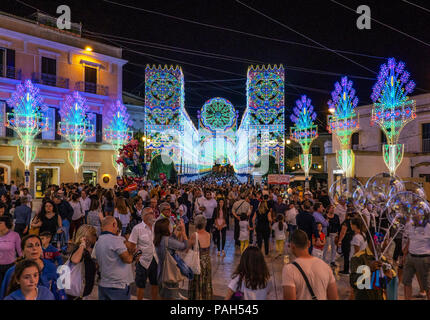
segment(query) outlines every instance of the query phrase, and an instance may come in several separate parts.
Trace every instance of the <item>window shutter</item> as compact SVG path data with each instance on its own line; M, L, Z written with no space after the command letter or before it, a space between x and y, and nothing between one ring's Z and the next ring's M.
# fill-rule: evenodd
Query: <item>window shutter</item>
M96 114L96 142L102 143L102 115L100 114Z
M57 108L55 108L55 140L61 140L61 135L58 134L59 128L59 122L61 122L61 117L59 113L59 109Z
M6 72L6 77L14 79L15 77L15 50L11 49L7 49L6 54L6 67L7 65Z
M10 128L7 127L6 130L6 137L14 137L14 131ZM7 116L7 113L11 113L13 112L13 108L11 107L7 104L6 105L6 109L5 107L6 112L5 117Z

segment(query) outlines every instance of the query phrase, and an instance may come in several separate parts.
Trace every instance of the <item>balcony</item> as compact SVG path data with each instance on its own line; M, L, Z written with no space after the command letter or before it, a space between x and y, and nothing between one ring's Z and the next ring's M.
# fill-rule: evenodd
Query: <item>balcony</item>
M89 82L79 81L81 82L76 82L75 86L75 90L82 92L92 93L95 94L99 95L108 96L108 87L106 86L101 85Z
M3 77L11 79L20 80L21 80L22 71L21 70L14 67L8 66L7 66L0 64L0 77Z
M422 139L422 152L429 153L430 153L430 138L426 138Z
M43 73L34 73L36 72L32 73L32 82L45 85L52 86L60 88L69 89L69 79L67 78L57 77L59 76Z

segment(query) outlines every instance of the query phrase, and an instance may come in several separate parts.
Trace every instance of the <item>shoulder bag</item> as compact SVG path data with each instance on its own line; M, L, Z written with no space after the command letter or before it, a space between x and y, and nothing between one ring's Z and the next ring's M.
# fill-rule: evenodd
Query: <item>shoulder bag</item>
M190 267L194 274L199 275L201 272L200 260L199 251L198 234L199 233L195 232L196 240L196 242L193 249L189 250L184 259L184 262Z
M85 268L83 259L77 265L71 262L72 253L69 258L65 265L67 267L70 269L70 284L68 289L66 285L65 291L67 295L73 296L77 298L83 298L83 294L85 287Z
M165 245L165 255L162 272L161 277L162 284L165 285L177 284L181 281L185 279L184 278L181 273L176 261L171 254L168 249L168 238L166 238Z
M295 262L291 263L299 270L305 281L307 287L311 295L312 299L313 300L318 300L316 296L315 295L313 290L305 273L301 267L297 262Z
M239 275L239 279L236 291L233 294L230 299L231 300L244 300L244 293L240 290L242 285L242 277L240 276Z

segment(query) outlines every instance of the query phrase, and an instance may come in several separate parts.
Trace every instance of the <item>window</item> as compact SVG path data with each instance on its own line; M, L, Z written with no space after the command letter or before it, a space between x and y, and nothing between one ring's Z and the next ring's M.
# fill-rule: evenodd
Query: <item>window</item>
M420 179L421 178L425 178L426 182L430 183L430 174L419 174Z
M425 123L427 124L422 124L422 152L430 152L430 123Z
M51 58L43 57L42 56L41 63L41 77L42 83L48 85L52 86L56 86L56 60Z
M354 148L354 146L358 146L359 144L359 134L360 133L356 132L352 134L351 139L351 143L353 150Z
M313 156L320 156L320 147L317 145L313 146L312 147L312 151L311 151Z
M6 135L6 125L5 127L6 119L6 104L4 101L0 101L0 136L3 137Z
M97 123L96 114L94 113L89 113L87 114L88 122L93 125L94 131L96 133L97 133L98 128L97 127ZM86 142L96 142L96 134L94 136L86 139Z
M49 106L45 112L44 111L44 115L47 119L48 123L48 129L47 131L43 131L42 134L41 138L43 139L50 140L54 140L55 138L56 129L55 116L56 112L56 108L50 107Z
M85 66L85 92L92 93L97 93L97 68L91 67L89 66Z
M5 76L6 64L6 49L4 48L0 48L0 77L4 77Z

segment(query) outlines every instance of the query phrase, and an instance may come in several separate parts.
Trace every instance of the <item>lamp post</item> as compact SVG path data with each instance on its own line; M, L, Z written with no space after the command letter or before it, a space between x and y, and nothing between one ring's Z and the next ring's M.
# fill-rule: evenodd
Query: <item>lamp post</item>
M295 126L290 128L290 135L293 140L300 144L303 153L300 156L300 162L305 174L306 181L304 187L309 188L309 173L312 161L312 156L309 152L311 144L318 136L318 128L313 122L316 118L316 114L309 98L305 94L300 99L296 101L296 107L294 107L291 119L295 124Z
M416 101L410 100L407 94L411 94L415 87L414 81L409 80L410 74L405 69L405 64L401 62L396 63L395 58L390 58L387 64L382 64L376 85L374 85L371 97L374 103L372 111L371 124L377 123L380 127L386 136L388 144L383 145L383 153L384 161L390 172L393 177L403 158L404 148L404 144L399 144L398 141L400 134L405 125L416 118Z

